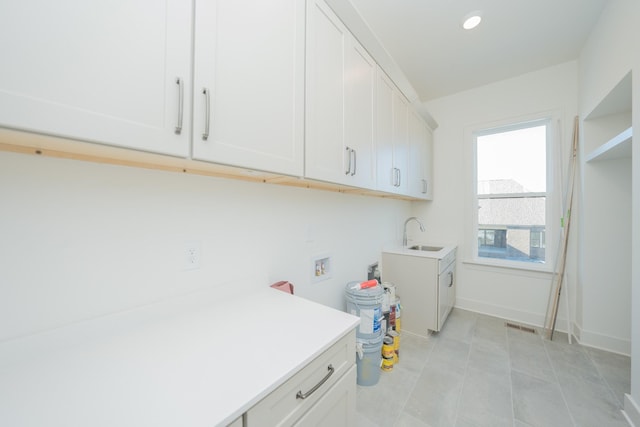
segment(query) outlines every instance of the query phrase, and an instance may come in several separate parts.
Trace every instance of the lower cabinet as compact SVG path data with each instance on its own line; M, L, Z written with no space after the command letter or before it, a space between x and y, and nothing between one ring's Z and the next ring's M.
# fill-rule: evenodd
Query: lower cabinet
M354 424L355 414L356 370L355 363L355 330L342 338L292 377L245 413L245 427L262 426L349 426Z
M440 331L455 302L455 264L456 250L454 249L441 259L418 256L396 254L382 252L382 279L394 284L401 299L402 309L402 326L403 330L422 336L428 336L431 331Z
M355 412L354 410L356 402L356 382L357 370L356 366L352 366L346 374L307 412L294 425L302 427L306 426L337 427L346 427L355 425Z

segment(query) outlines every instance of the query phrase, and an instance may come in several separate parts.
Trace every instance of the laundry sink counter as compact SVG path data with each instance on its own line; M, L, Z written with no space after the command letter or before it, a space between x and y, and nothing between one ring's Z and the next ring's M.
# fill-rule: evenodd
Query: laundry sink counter
M443 259L452 253L456 249L456 245L437 244L429 243L413 243L404 247L400 245L389 245L383 248L383 252L395 254L438 259Z

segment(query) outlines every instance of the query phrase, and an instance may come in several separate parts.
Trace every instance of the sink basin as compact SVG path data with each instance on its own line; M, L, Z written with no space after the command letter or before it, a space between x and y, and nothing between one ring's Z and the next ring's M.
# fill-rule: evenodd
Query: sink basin
M407 249L415 250L424 251L434 252L437 252L443 249L443 247L434 246L420 245L413 245L415 246L411 246Z

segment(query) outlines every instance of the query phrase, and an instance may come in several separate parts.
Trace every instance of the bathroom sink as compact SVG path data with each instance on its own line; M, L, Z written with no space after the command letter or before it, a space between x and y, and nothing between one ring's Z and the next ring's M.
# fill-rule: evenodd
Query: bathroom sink
M411 246L407 249L414 250L424 251L433 252L437 252L443 249L443 247L434 246L420 245L413 245L415 246Z

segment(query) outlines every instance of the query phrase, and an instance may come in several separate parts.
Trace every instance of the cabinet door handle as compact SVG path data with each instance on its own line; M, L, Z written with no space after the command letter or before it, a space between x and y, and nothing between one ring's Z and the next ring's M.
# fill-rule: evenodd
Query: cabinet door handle
M428 189L427 180L424 179L422 180L423 184L423 188L422 193L425 194L426 194Z
M202 139L205 141L208 140L210 128L210 92L207 88L203 88L202 92L205 97L205 122L204 131L202 135Z
M328 368L328 372L324 378L312 388L308 391L309 392L304 393L300 390L296 395L297 400L298 399L306 399L312 394L328 380L334 372L335 370L331 364L329 364L327 368Z
M449 273L448 271L449 281L448 288L452 287L454 282L453 277L454 276L452 271L451 271Z
M349 147L345 147L346 150L348 154L348 162L347 168L345 172L345 175L349 175L351 172L351 151L352 151Z
M351 151L353 155L353 171L350 176L354 176L356 174L357 166L357 154L356 150L352 149Z
M394 168L395 170L396 180L395 180L396 182L394 186L396 187L400 187L401 185L401 170L398 168Z
M175 133L179 135L181 133L183 121L183 113L184 93L183 82L181 78L177 77L175 81L177 85L178 91L178 109L177 122L175 128Z
M398 169L394 167L392 171L393 171L393 181L392 185L395 187L399 186L398 185Z

